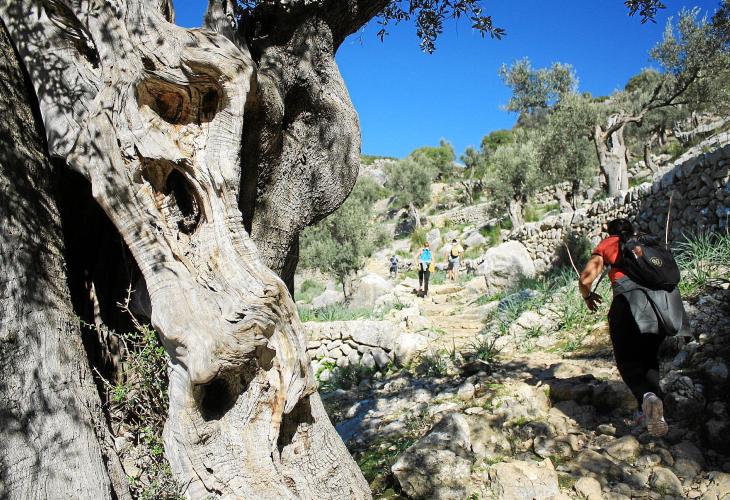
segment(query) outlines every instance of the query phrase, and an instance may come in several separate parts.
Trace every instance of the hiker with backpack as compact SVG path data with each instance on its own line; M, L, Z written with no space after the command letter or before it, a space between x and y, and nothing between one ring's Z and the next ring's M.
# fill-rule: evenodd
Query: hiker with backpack
M397 276L398 268L399 261L397 256L396 255L392 255L390 259L389 277L394 278L398 277Z
M428 292L428 287L430 274L434 269L434 265L432 253L429 247L430 246L427 240L417 255L416 259L418 264L419 289L417 293L419 297L425 297Z
M659 349L666 336L679 335L687 336L688 330L686 317L677 285L680 279L679 271L668 244L653 236L637 234L628 219L614 219L607 224L608 237L598 244L580 276L579 288L588 308L594 313L603 299L592 288L596 278L603 277L604 269L608 267L608 275L612 285L613 299L608 315L610 335L617 367L622 378L637 400L639 408L636 421L640 425L645 424L649 432L656 437L664 436L669 430L664 415L661 389L659 385Z
M460 264L460 260L463 256L464 250L462 246L458 243L456 239L453 238L449 253L447 272L448 279L455 280L457 279Z

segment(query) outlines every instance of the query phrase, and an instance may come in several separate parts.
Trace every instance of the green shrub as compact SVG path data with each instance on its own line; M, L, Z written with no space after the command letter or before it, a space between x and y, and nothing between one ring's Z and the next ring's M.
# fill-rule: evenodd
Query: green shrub
M480 334L469 346L472 356L475 358L491 364L494 362L501 349L496 346L497 339L498 337L488 334Z
M665 150L667 154L671 155L671 161L676 160L684 151L683 146L676 140L670 140L666 145Z
M446 272L444 271L435 271L430 274L429 283L431 285L440 285L446 282Z
M730 235L726 233L719 233L699 232L701 233L684 235L684 239L674 245L676 259L681 271L682 277L679 287L683 296L690 297L696 296L708 287L730 281Z
M501 232L502 228L501 224L497 224L488 228L484 228L480 229L480 234L486 238L488 247L492 247L497 245L501 243Z
M318 370L318 377L325 368L330 370L331 374L331 378L325 382L320 382L320 387L325 391L329 391L337 389L341 389L348 390L358 386L362 381L371 377L376 370L359 364L350 364L343 367L339 367L333 364L328 363Z
M593 249L593 245L589 239L585 236L570 232L565 235L562 242L557 251L559 264L561 266L572 270L572 265L570 259L571 255L576 267L581 270L589 260ZM566 244L568 248L566 250Z
M118 335L121 345L121 364L124 368L118 373L116 382L108 381L97 372L103 387L113 428L123 428L134 437L134 442L119 455L122 461L128 454L132 460L141 459L148 464L137 478L128 477L132 497L143 499L182 499L184 488L174 477L164 453L162 434L169 406L168 385L168 356L154 329L137 323L137 330ZM82 323L85 328L96 329L95 325Z
M411 233L410 238L410 248L412 252L416 252L426 243L427 239L427 232L425 228L421 227L416 229Z
M447 356L441 352L433 354L429 354L421 357L420 361L416 370L417 372L426 377L442 377L448 375L448 365Z
M298 302L310 303L314 298L318 296L325 291L326 287L322 284L316 281L309 279L305 279L302 283L299 289L295 294L295 300Z
M334 304L321 308L299 308L299 314L301 322L306 322L315 321L320 322L343 321L362 319L381 319L381 315L375 314L372 308L349 308L343 304Z

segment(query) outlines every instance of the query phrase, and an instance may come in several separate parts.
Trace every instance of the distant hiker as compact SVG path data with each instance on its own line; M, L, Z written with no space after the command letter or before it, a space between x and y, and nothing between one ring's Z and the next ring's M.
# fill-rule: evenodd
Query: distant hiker
M458 273L460 265L460 260L463 256L464 250L462 246L458 243L456 239L453 239L449 252L448 264L447 271L447 275L449 279L454 280L458 277Z
M428 287L430 274L434 267L432 253L429 247L429 242L425 242L417 256L419 285L418 295L422 297L426 296L428 292Z
M613 290L613 299L608 316L610 334L617 367L622 378L637 400L640 409L637 414L637 424L645 424L652 436L659 437L667 434L668 426L664 418L662 395L659 385L659 368L658 351L666 335L686 335L688 331L686 318L677 285L679 281L679 271L667 244L651 236L636 234L632 225L627 219L614 219L607 224L608 237L599 243L582 273L579 282L580 291L589 309L595 313L602 298L590 289L606 265L610 267L608 274Z
M390 263L389 274L391 278L395 278L397 276L399 261L397 256L393 255L390 259Z

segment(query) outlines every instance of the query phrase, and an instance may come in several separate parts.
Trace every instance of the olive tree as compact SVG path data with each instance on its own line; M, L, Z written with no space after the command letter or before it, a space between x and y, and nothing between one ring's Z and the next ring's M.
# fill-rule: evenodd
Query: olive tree
M158 332L169 356L169 410L164 432L165 454L188 497L299 498L368 498L369 487L325 414L306 353L306 341L290 294L301 229L326 217L345 201L357 178L360 143L358 120L333 56L343 40L377 15L382 23L414 19L424 50L431 51L446 19L467 17L478 32L497 37L504 34L473 0L262 0L238 4L230 0L210 0L203 30L175 27L171 0L1 0L1 24L20 60L5 68L14 79L2 79L5 103L3 116L16 134L41 125L46 139L27 136L33 147L2 137L18 157L4 163L2 188L15 205L2 205L3 217L16 217L16 208L34 207L21 224L13 218L12 232L2 231L4 275L42 277L31 291L19 286L24 280L2 280L2 337L23 341L18 352L3 344L4 354L10 360L1 390L7 411L3 413L3 469L0 497L25 498L29 493L123 499L128 493L90 376L90 369L63 287L76 276L65 275L60 228L83 222L63 219L46 198L54 195L45 172L58 172L64 182L89 184L90 199L101 208L129 253L136 275L130 282L139 311ZM634 0L626 3L641 14L656 1ZM41 265L24 255L28 248L44 253ZM33 91L16 95L6 82L11 82ZM77 300L101 300L98 295L87 294ZM107 262L109 272L119 263ZM18 182L26 174L32 182Z
M518 129L514 142L501 145L494 152L489 162L489 171L487 175L487 190L492 201L497 205L506 208L514 229L524 225L524 206L530 196L544 184L544 177L539 173L537 147L535 139L525 132Z

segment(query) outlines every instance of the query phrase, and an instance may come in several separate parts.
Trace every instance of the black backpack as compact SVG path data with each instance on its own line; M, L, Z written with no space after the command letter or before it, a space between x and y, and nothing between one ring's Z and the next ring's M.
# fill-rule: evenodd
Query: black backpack
M669 246L658 238L648 235L634 235L626 239L621 238L620 249L620 257L616 266L633 281L642 286L655 290L661 290L672 291L680 282L680 271Z

